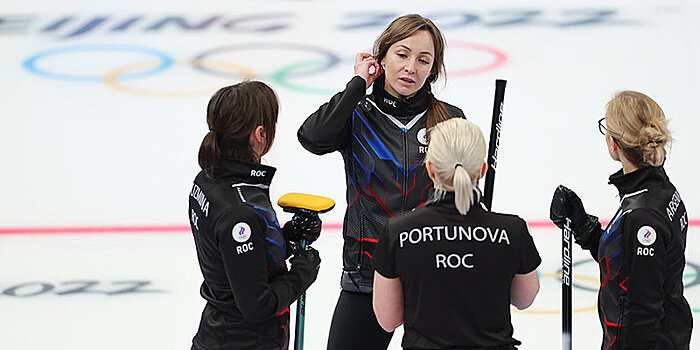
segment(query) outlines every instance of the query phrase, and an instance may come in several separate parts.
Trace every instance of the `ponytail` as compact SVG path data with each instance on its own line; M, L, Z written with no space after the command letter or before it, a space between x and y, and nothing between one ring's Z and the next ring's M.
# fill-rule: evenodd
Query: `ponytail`
M433 178L435 190L433 200L443 197L446 191L455 191L455 205L460 214L466 215L474 203L480 199L480 193L475 187L476 181L481 172L486 154L486 145L481 130L473 123L461 118L452 118L438 124L431 129L426 161L431 163L434 174Z
M460 163L455 167L453 181L453 186L455 194L455 205L460 214L465 215L469 210L474 202L476 197L472 180L467 171Z
M212 169L221 157L221 152L216 141L216 133L211 129L206 135L201 143L198 155L198 161L201 169L206 170Z
M234 85L221 88L210 99L207 109L207 124L210 130L204 138L199 149L198 159L201 170L212 170L221 158L230 158L249 163L258 163L261 156L269 150L273 142L275 134L279 104L277 96L273 90L263 82L255 81L245 81ZM264 128L266 144L262 154L257 154L250 145L249 136L260 125Z
M428 109L426 113L427 117L426 122L426 129L429 130L441 122L448 120L453 117L449 113L445 107L443 103L436 99L434 95L429 91L431 97Z

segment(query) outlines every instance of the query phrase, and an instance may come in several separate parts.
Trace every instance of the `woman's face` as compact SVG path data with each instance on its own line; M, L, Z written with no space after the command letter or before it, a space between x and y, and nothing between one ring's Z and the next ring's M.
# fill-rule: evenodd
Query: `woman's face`
M414 96L417 92L424 84L430 73L434 63L435 52L431 34L425 30L421 30L408 37L391 45L382 61L382 66L384 70L385 78L384 89L393 96L399 98L406 98Z

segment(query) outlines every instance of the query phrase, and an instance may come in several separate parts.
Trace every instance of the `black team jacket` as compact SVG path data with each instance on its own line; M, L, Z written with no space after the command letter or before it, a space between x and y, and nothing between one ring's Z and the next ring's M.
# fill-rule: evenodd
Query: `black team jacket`
M383 75L373 83L373 92L366 96L365 79L356 75L348 83L345 90L335 95L307 118L298 131L298 139L304 148L317 155L340 151L344 162L346 175L346 197L348 205L343 222L344 245L343 250L343 272L340 285L344 290L368 293L372 291L374 269L372 261L373 252L384 224L390 218L425 204L432 194L432 184L422 163L427 147L425 135L426 111L432 98L424 86L415 96L405 100L396 99L383 89ZM442 102L451 116L464 118L464 113L458 108Z
M276 168L263 165L245 163L231 159L221 159L211 172L201 171L195 179L189 198L189 211L190 223L196 246L199 263L204 279L199 293L207 301L192 348L196 350L213 349L287 349L289 337L289 306L310 283L295 273L294 266L289 272L285 262L286 244L269 197L269 186Z
M685 264L686 237L688 226L688 214L677 190L669 180L663 168L649 166L624 175L621 170L610 176L610 183L617 187L621 200L620 207L601 237L598 246L590 251L599 262L601 283L598 300L599 317L604 331L602 349L646 349L685 350L689 349L692 321L691 311L683 293L682 275Z

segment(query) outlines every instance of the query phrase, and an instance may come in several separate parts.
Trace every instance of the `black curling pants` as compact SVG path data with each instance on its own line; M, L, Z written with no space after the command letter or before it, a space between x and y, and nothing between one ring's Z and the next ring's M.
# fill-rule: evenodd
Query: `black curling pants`
M377 320L372 307L372 293L363 293L351 292L342 290L338 302L335 309L330 329L327 350L386 350L393 334L382 329Z

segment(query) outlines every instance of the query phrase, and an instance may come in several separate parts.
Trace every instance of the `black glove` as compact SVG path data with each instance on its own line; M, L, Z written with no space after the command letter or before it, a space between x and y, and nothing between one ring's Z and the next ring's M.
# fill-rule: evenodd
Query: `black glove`
M308 245L312 243L320 237L322 223L317 213L313 212L308 213L300 214L295 214L292 219L286 223L283 228L283 234L287 242L299 242L306 239Z
M571 221L570 227L576 243L580 245L583 249L592 250L597 250L599 240L603 232L601 225L597 217L586 213L579 197L573 191L562 185L557 187L554 193L550 208L550 218L553 223L560 228L564 229L567 216Z
M321 259L320 259L318 251L310 247L306 250L301 249L300 244L296 244L299 250L291 260L291 267L289 273L277 275L269 282L274 293L277 297L276 314L285 309L298 298L316 279L319 269Z
M307 247L307 249L298 249L294 254L290 261L291 264L290 273L300 277L302 284L302 291L306 290L316 279L319 270L321 259L318 251L311 247Z

